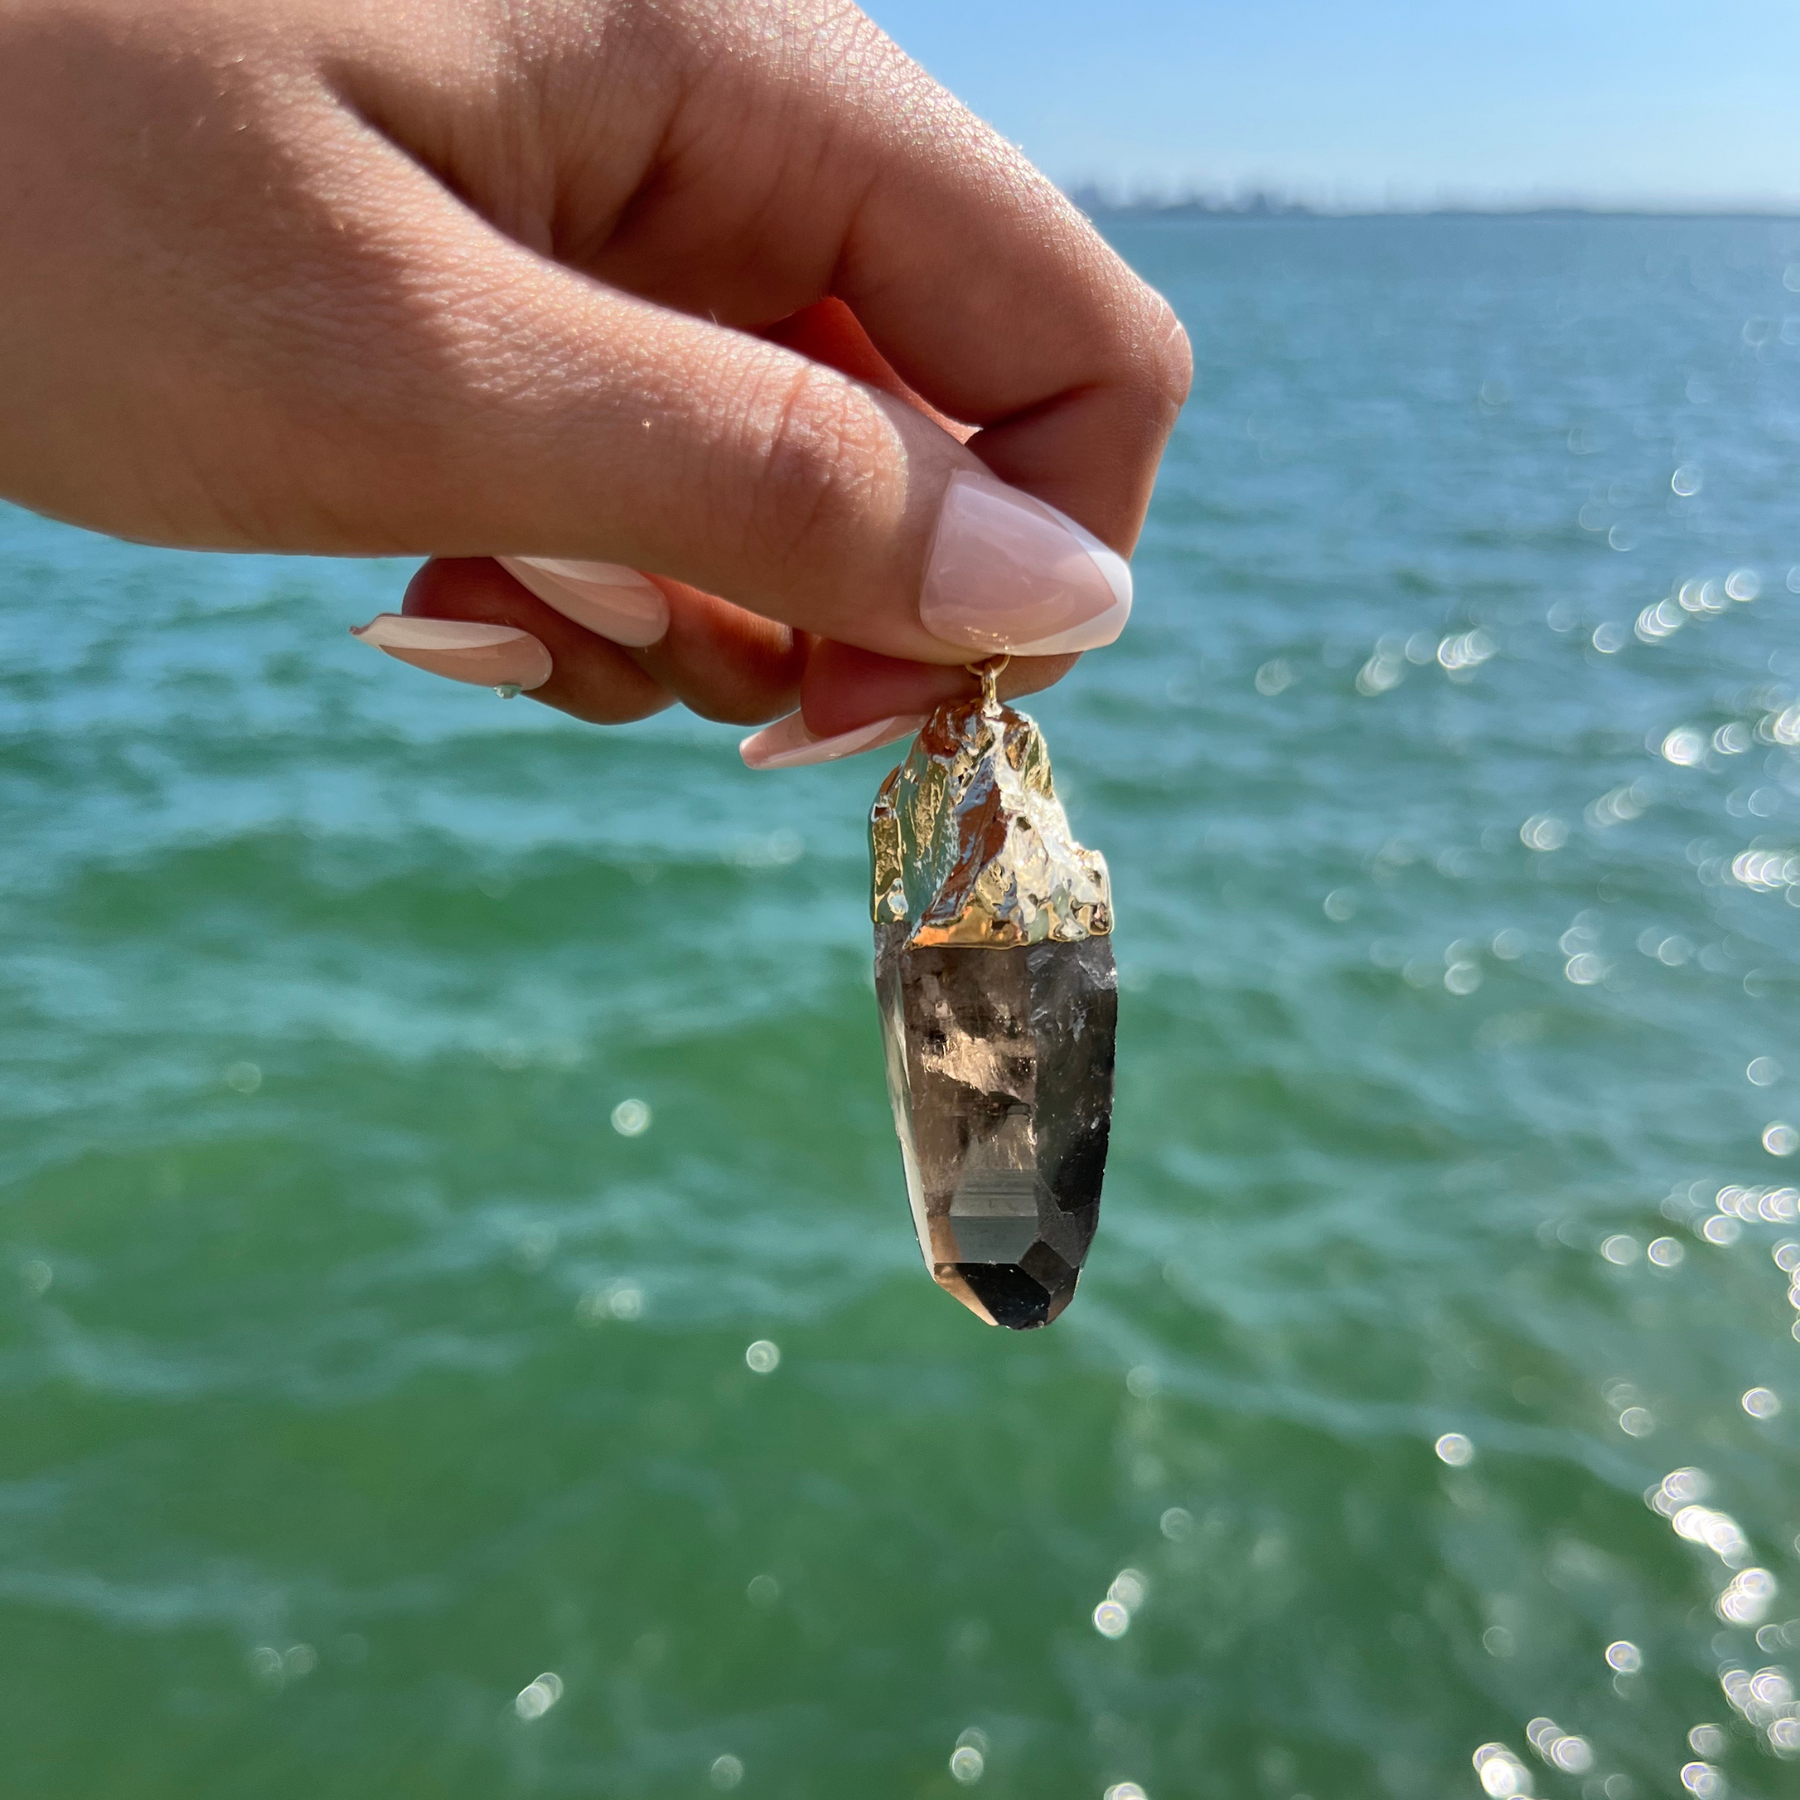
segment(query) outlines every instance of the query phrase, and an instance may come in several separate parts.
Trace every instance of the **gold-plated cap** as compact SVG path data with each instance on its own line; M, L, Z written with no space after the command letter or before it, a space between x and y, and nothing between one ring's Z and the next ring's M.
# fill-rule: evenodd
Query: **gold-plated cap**
M1054 790L1047 747L1035 722L997 699L997 666L982 667L983 694L940 707L920 732L909 755L885 780L871 810L872 916L876 923L911 923L908 945L1013 948L1049 941L1072 942L1111 933L1113 914L1105 858L1076 844Z

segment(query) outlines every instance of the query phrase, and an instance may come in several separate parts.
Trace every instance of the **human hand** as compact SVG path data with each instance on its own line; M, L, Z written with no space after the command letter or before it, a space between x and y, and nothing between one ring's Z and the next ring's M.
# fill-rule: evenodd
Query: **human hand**
M1039 688L1122 628L1130 597L1125 564L1190 367L1174 316L1028 164L906 60L857 10L827 0L62 0L10 0L0 14L0 493L44 512L150 543L340 554L435 554L408 590L405 621L379 620L369 640L436 633L437 645L393 651L458 678L508 684L597 723L640 717L678 698L706 716L750 723L801 704L746 755L780 763L870 747L967 685L963 661L1012 648L1009 692ZM570 579L570 561L614 565L611 580Z

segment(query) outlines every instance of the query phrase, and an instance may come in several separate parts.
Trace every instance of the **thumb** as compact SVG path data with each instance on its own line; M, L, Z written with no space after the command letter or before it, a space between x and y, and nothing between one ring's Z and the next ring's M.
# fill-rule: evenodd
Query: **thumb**
M346 359L360 381L376 380L395 428L371 434L366 405L310 473L334 526L360 541L330 547L577 559L628 565L722 596L772 620L892 657L948 664L999 651L1054 655L1111 643L1130 612L1130 572L1118 553L1057 509L999 480L950 433L909 405L782 346L622 294L516 246L440 195L422 228L416 198L401 216L427 238L383 265L383 281L431 282L430 308L408 304L404 331L392 332L393 295L348 316L384 320L384 334Z

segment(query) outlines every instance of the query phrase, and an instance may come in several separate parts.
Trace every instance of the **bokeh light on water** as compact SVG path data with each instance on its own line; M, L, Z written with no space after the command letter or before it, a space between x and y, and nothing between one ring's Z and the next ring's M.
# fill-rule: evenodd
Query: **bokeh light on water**
M1102 1235L1075 1304L1047 1334L987 1333L931 1288L911 1241L871 1015L861 833L877 760L772 780L737 768L729 733L676 717L609 735L376 662L341 630L393 601L403 569L162 556L0 518L2 777L0 1299L0 1728L20 1791L53 1796L663 1794L1376 1797L1781 1795L1800 1755L1800 1164L1800 513L1800 225L1454 220L1121 225L1118 241L1184 313L1200 367L1138 562L1141 604L1129 638L1039 703L1080 835L1108 852L1120 897L1121 1090Z

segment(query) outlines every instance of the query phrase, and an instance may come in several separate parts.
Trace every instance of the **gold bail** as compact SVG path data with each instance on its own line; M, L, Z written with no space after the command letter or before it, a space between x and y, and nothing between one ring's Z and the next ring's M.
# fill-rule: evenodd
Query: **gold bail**
M981 681L981 698L983 715L990 717L997 716L1001 708L997 688L998 679L1010 662L1010 653L1001 653L977 663L965 664L965 669Z

